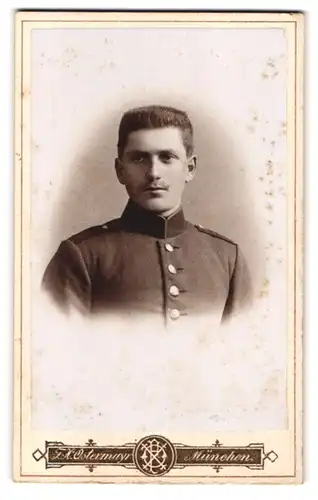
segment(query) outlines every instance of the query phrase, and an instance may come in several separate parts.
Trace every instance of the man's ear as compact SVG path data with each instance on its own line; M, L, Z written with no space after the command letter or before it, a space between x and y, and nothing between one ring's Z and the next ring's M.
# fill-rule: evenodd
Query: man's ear
M124 166L120 158L116 158L115 161L115 168L117 177L120 183L124 185L125 184L124 179Z
M186 177L186 182L190 182L194 177L196 172L197 164L197 156L195 155L193 155L187 159L187 167L188 169Z

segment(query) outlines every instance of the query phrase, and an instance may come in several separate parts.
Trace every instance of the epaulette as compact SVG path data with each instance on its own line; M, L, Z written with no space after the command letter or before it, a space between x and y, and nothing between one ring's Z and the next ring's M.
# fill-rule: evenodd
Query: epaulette
M109 221L105 223L100 226L103 230L108 230L110 231L118 229L120 221L121 220L117 218Z
M109 231L114 230L118 227L118 219L114 219L110 221L101 225L91 227L84 230L78 233L73 235L69 238L73 243L78 244L82 243L82 242L87 240L101 235L105 233L105 231Z
M218 233L206 228L199 224L195 224L195 227L200 231L204 233L208 234L213 237L223 240L236 246L238 245L233 241Z

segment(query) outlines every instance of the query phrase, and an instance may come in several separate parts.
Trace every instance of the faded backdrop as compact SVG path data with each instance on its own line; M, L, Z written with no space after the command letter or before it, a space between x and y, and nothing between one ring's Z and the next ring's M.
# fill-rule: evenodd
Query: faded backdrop
M49 354L60 333L52 331L39 306L39 286L45 267L62 240L87 227L103 223L120 215L127 201L125 190L116 180L114 168L118 126L122 113L130 107L155 103L175 106L187 111L193 123L198 169L195 180L187 186L184 201L185 216L191 221L216 231L239 243L247 260L254 283L257 313L246 330L245 341L239 334L231 343L230 357L226 363L233 367L226 386L233 395L238 394L246 406L243 420L241 402L228 414L229 400L219 402L219 417L209 421L210 428L283 428L286 424L285 377L286 355L286 283L287 261L286 191L287 181L286 146L286 125L287 47L283 29L126 29L58 29L34 30L32 34L31 79L31 122L32 206L31 223L32 267L31 278L32 316L33 410L35 426L81 426L91 410L94 426L106 424L101 419L103 402L97 397L86 404L86 415L67 399L74 390L67 389L67 374L55 372L54 382L49 378L50 368ZM58 417L62 402L70 407ZM71 348L64 337L69 363ZM93 395L88 386L86 402ZM194 425L205 426L206 418L202 416L202 422ZM222 403L227 417L222 419ZM241 382L241 393L237 387Z

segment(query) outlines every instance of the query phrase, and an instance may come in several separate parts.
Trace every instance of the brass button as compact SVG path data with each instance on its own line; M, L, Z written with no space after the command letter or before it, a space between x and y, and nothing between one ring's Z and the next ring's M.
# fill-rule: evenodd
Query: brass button
M170 318L174 320L178 319L180 316L180 311L177 309L172 309L170 312Z
M164 248L165 246L165 249L169 252L173 252L174 248L173 247L170 243L165 243Z
M176 268L171 264L169 264L168 267L168 271L172 274L177 274Z
M177 297L179 294L180 293L178 287L174 285L172 285L169 290L170 295L174 296L172 297Z

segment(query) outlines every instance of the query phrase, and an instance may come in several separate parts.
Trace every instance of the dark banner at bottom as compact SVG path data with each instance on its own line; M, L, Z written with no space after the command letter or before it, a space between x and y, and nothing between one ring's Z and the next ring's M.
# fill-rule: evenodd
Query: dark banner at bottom
M224 467L246 467L253 470L264 469L266 458L272 462L277 461L278 455L273 451L265 453L263 443L252 443L246 446L224 446L217 440L212 445L204 446L189 446L181 444L174 444L165 437L157 435L151 435L143 438L136 443L116 446L100 446L91 439L84 445L66 445L61 442L45 441L45 452L38 449L33 452L33 458L37 461L45 459L45 469L74 465L87 467L91 473L98 466L119 466L137 469L143 474L156 477L166 475L172 468L182 468L190 466L210 466L217 472Z

